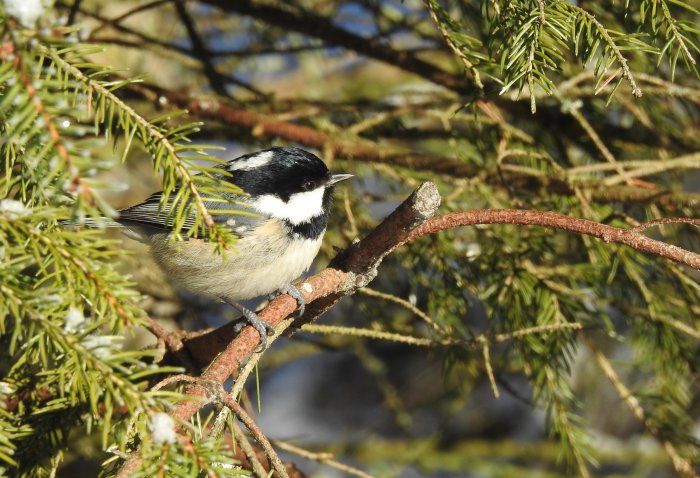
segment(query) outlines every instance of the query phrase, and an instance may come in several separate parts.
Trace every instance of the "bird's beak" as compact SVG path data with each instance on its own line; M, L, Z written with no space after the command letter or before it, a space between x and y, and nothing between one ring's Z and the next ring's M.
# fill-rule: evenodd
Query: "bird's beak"
M330 177L330 178L327 184L328 185L332 185L341 181L343 181L351 178L355 176L351 174L335 174Z

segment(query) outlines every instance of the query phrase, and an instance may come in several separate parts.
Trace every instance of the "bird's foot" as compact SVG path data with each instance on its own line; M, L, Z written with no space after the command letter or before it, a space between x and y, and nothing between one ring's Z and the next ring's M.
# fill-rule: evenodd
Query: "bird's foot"
M304 314L306 302L304 296L299 289L290 283L286 285L279 289L278 294L288 294L297 301L298 305L296 316L299 318Z
M232 306L242 313L245 321L240 321L234 325L234 331L238 333L247 325L251 325L258 333L260 337L260 344L256 349L257 352L263 352L267 347L267 336L274 335L275 331L274 327L259 317L256 313L236 302L225 300L228 304Z

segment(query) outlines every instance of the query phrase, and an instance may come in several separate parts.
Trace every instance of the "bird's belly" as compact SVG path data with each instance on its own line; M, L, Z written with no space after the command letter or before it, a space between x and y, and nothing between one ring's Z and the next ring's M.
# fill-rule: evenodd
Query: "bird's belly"
M290 283L308 269L320 248L322 237L314 240L306 239L293 239L278 235L276 240L256 240L252 237L241 238L231 252L226 252L224 256L217 254L210 243L196 239L192 239L181 242L163 240L152 240L151 247L154 258L167 275L169 280L179 287L204 296L239 301L271 293Z

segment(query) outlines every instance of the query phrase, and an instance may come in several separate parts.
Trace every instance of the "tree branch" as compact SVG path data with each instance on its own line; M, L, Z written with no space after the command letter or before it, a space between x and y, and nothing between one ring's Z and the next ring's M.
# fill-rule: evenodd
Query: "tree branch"
M222 79L220 74L212 62L210 54L204 41L201 37L197 29L194 21L187 10L184 0L174 0L174 5L178 16L186 29L195 54L202 65L204 74L206 75L213 90L219 95L226 97L230 96Z
M459 212L431 218L441 202L435 185L429 182L423 184L364 239L340 252L327 268L297 285L307 304L306 312L300 323L312 322L344 297L365 286L377 276L377 269L384 257L400 246L423 236L458 227L483 224L515 224L548 227L599 238L605 241L623 244L638 250L670 259L700 270L700 255L675 246L651 239L632 229L623 229L582 219L545 211L517 210L479 210ZM240 369L254 352L259 342L259 334L248 325L235 337L232 325L228 324L210 332L182 341L193 358L202 365L208 365L198 380L185 389L190 399L176 403L172 413L178 420L187 421L206 403L192 398L209 396L211 389L200 384L221 385ZM296 300L287 295L280 295L259 313L259 317L275 327L296 310ZM134 469L136 457L124 464L129 469Z
M458 212L428 219L430 214L422 218L415 208L415 200L421 197L424 204L417 209L426 213L436 206L436 197L426 183L363 240L338 254L328 268L309 278L298 287L307 300L307 312L295 325L299 326L313 321L345 296L366 285L376 276L376 269L383 258L396 248L425 235L463 226L490 224L515 224L541 226L596 237L608 242L623 244L640 251L667 258L696 269L700 269L700 255L666 243L649 238L636 229L625 229L546 211L516 210L478 210ZM234 337L233 326L228 324L219 328L183 341L184 345L198 364L206 367L223 349L228 350L227 360L242 365L258 344L258 336L248 327L245 336ZM293 312L297 302L285 295L276 299L259 314L275 326ZM238 344L234 351L231 342Z
M359 36L333 24L328 18L318 15L311 11L298 8L281 8L271 5L262 5L246 0L240 0L233 2L225 0L204 0L204 3L215 6L226 12L247 15L288 31L293 31L320 39L332 46L337 45L365 56L400 68L424 78L436 84L464 95L473 95L477 94L476 90L465 82L458 76L445 71L433 64L424 61L410 54L396 50L376 39Z
M502 209L504 210L474 210L449 214L431 219L420 227L416 228L406 240L408 242L424 235L433 233L452 228L481 224L507 224L534 225L562 230L596 237L606 242L613 242L623 244L639 251L657 255L680 263L696 269L700 269L700 254L694 253L673 245L652 239L645 236L635 229L624 229L606 225L583 219L563 215L547 211L515 210ZM683 218L675 221L685 222Z
M167 101L176 108L184 109L201 120L211 120L248 129L253 136L276 138L314 148L329 151L336 157L344 159L386 164L421 171L431 172L451 177L468 178L483 176L485 172L483 166L447 157L430 155L399 147L375 143L359 138L338 137L306 125L278 119L272 115L255 112L216 98L202 97L192 97L183 92L168 90L145 84L131 84L126 87L140 97L156 103ZM597 181L575 183L591 200L603 203L623 202L628 203L642 203L654 201L674 209L681 207L697 207L700 203L700 194L695 193L670 191L661 187L647 188L636 186L621 185L602 187ZM514 180L508 185L525 187L531 190L543 187L560 195L575 195L575 191L566 179L555 176L538 176L524 175L512 172ZM501 184L505 178L494 172L485 177L484 181L492 185Z
M270 463L270 466L279 478L289 478L284 465L273 448L269 441L252 418L248 414L239 403L222 388L218 392L217 397L220 402L229 408L240 421L247 427L251 434L264 451Z

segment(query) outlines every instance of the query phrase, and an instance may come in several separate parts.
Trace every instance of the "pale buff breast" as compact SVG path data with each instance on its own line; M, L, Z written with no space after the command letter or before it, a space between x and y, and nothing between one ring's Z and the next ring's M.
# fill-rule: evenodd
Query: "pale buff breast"
M279 221L268 221L258 229L259 234L242 237L225 256L216 253L213 246L208 242L197 239L182 241L169 241L166 235L151 236L151 250L156 261L165 272L169 280L179 287L204 296L239 301L271 293L290 283L308 269L317 254L321 244L322 236L315 240L303 239L291 239Z

